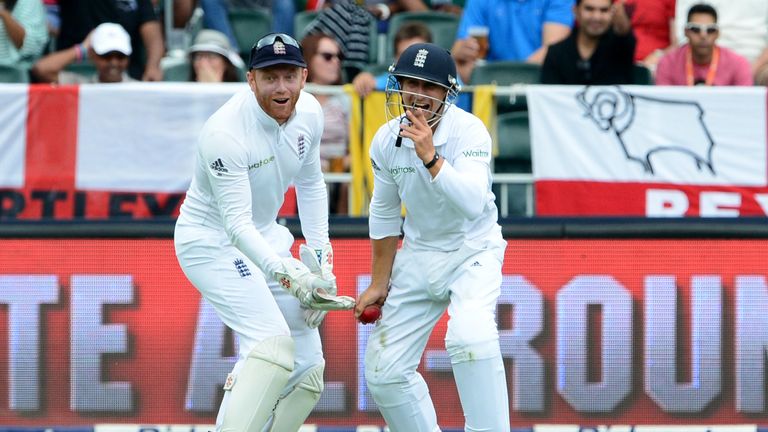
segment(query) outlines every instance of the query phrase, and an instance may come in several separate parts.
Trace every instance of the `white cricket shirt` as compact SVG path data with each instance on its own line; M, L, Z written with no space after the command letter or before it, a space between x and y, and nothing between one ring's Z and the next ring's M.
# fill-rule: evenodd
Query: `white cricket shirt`
M438 175L433 179L416 154L413 141L404 137L401 147L395 147L396 138L390 131L390 127L398 130L399 119L392 120L378 130L372 141L370 154L374 175L374 190L370 208L369 222L370 238L377 239L399 235L401 226L401 202L406 208L405 222L402 227L406 243L414 249L448 251L457 250L466 240L481 239L488 235L496 235L497 209L495 205L495 197L491 190L492 179L490 166L492 147L491 138L484 124L476 117L453 105L445 113L436 130L433 139L436 150L444 160Z
M277 214L284 201L284 195L291 184L295 184L302 231L310 247L320 247L328 242L328 214L327 193L319 157L319 146L324 124L321 106L311 94L302 91L293 114L282 126L266 114L258 104L252 91L248 88L236 94L208 119L200 134L196 164L191 184L180 210L179 224L203 227L218 231L267 273L271 274L279 263L278 251L287 251L295 239L286 228L276 223Z

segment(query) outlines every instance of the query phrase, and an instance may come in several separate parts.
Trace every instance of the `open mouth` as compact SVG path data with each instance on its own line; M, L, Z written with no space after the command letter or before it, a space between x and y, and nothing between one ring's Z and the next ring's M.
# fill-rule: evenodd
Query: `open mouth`
M274 102L280 105L288 104L289 98L281 98L279 99L273 99Z

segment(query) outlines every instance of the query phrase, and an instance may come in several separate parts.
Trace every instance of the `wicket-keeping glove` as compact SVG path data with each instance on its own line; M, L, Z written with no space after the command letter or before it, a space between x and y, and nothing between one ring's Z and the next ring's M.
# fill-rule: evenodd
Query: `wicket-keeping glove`
M302 243L299 250L300 259L309 269L313 274L320 277L324 280L332 283L333 286L327 290L328 294L335 296L337 292L336 278L332 271L333 269L333 251L330 244L326 244L320 249L313 249ZM322 323L327 311L320 310L304 309L303 313L305 321L310 328L316 328Z
M274 276L280 285L299 300L300 304L310 309L321 310L340 310L351 309L355 304L354 299L347 297L339 297L328 293L329 290L335 289L335 285L311 273L307 266L300 261L292 257L282 259L282 269L275 271Z

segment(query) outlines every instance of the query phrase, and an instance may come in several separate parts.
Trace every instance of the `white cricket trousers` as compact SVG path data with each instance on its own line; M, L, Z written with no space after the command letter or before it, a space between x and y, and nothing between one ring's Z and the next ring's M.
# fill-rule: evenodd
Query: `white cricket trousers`
M454 252L414 251L405 243L395 257L389 294L382 309L382 317L369 337L365 361L366 382L376 403L392 432L439 432L435 411L424 378L416 371L429 337L436 323L447 308L450 317L445 340L465 417L465 431L508 432L510 427L506 376L499 346L496 309L501 283L501 269L506 242L499 232L484 241L475 241Z
M177 224L174 239L177 258L184 273L190 281L213 307L224 324L233 330L238 338L238 359L232 371L237 374L249 353L260 341L277 336L292 336L295 347L295 364L287 385L283 392L283 397L313 368L324 363L321 341L318 329L311 329L306 325L298 300L271 280L267 282L262 271L240 251L232 245L224 233L209 229ZM226 392L217 416L217 425L221 424L230 392ZM281 250L280 256L290 256L290 250Z

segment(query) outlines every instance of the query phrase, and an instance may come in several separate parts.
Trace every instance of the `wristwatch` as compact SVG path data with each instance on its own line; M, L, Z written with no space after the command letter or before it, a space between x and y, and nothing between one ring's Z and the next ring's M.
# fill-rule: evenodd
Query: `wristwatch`
M440 155L436 152L435 151L433 158L429 162L425 163L424 162L424 167L428 169L430 169L436 164L440 157Z

